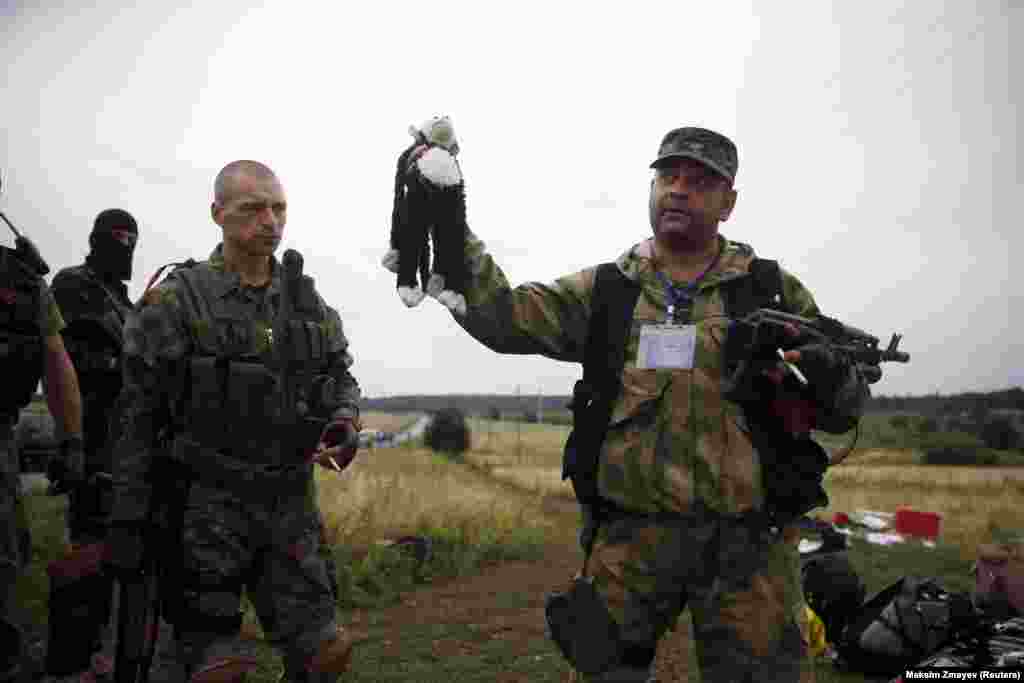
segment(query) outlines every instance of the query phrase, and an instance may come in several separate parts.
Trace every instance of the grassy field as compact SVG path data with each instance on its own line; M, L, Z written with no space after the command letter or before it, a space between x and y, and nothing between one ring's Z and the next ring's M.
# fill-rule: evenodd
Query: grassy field
M501 561L539 560L555 549L574 547L577 515L566 512L572 489L560 480L561 451L568 428L541 424L498 423L481 420L473 421L473 446L463 466L415 446L367 450L342 474L319 471L318 486L323 514L339 567L339 620L347 622L354 610L370 609L369 624L389 606L405 604L402 597ZM858 509L892 510L901 505L943 513L944 523L940 546L928 550L915 543L883 547L854 540L850 558L872 592L907 574L938 576L953 589L968 590L972 583L969 570L977 543L1007 531L1024 529L1024 469L917 466L917 445L900 449L878 443L891 437L883 423L874 437L868 428L858 442L863 446L842 465L829 471L826 486L833 504L821 514ZM359 651L358 669L344 680L428 681L564 681L565 667L541 635L529 645L528 654L511 655L499 640L485 639L473 623L417 623L412 607L410 623L402 632L401 646L375 639ZM60 527L66 499L34 496L28 500L34 532L34 557L29 573L18 582L17 595L24 622L43 626L46 606L45 564L62 553ZM434 539L435 559L417 572L408 558L386 545L387 541L406 534L422 534ZM410 423L415 417L366 413L364 427L392 431ZM281 665L263 645L261 668L250 681L264 683L276 680ZM818 680L826 683L862 681L864 677L837 672L825 662L819 665ZM452 647L461 642L476 644L478 655L445 657L438 652L438 642ZM684 621L682 630L663 645L681 649L692 659ZM245 632L259 642L262 632L248 613Z
M998 533L1001 528L1024 530L1024 467L979 467L919 465L921 449L918 445L901 448L875 446L880 440L889 443L894 437L889 433L887 422L869 417L856 449L843 463L827 470L825 487L831 499L829 507L815 512L829 519L834 511L850 512L859 509L890 511L903 507L940 513L943 518L942 541L961 548L965 556L971 555L977 543ZM474 422L474 448L466 459L495 477L540 493L573 497L571 485L561 480L561 451L570 428L557 425L500 423L478 420ZM826 437L821 440L833 449L849 444L847 437ZM940 444L941 436L929 437Z
M362 424L363 430L376 430L384 432L397 432L411 425L419 416L416 414L391 414L372 411L362 412L360 417Z

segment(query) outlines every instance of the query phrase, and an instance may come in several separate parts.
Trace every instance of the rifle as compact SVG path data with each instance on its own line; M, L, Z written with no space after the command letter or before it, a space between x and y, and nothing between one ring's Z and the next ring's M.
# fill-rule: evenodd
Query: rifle
M0 211L0 216L15 236L15 251L25 264L37 272L39 276L43 276L49 273L49 267L42 257L32 241L20 233L2 211ZM2 195L3 181L2 173L0 176L0 195Z
M910 355L897 349L903 335L893 334L886 349L878 349L879 339L873 335L824 315L808 318L771 309L761 308L738 320L733 320L726 344L726 358L735 368L726 379L724 393L727 399L735 401L759 400L761 396L754 385L755 378L764 370L777 364L782 350L805 344L822 344L857 364L869 383L876 383L882 377L881 362L909 363ZM808 384L806 380L795 366L786 365L803 386ZM791 334L792 329L796 329L797 337Z
M189 482L180 465L169 461L163 453L169 439L167 431L158 438L162 445L154 455L152 479L155 483L143 529L143 552L139 570L130 574L119 572L116 578L119 586L115 665L114 677L115 683L147 683L151 666L154 658L168 585L170 577L162 561L166 555L173 556L180 547L182 518Z
M723 385L723 394L726 399L741 403L756 403L763 399L761 377L764 371L777 366L784 350L807 344L823 344L856 365L869 384L878 382L882 375L880 364L884 362L909 363L910 355L897 349L903 335L893 333L887 348L880 349L878 337L824 315L808 318L771 309L761 308L740 319L732 321L726 344L725 354L727 370ZM831 464L837 464L851 453L859 434L859 422L858 431L850 445L831 458ZM785 362L787 368L806 390L808 383L795 365Z
M272 327L272 361L279 374L280 392L279 423L291 437L290 441L307 447L311 440L321 436L329 441L333 433L328 418L338 405L336 399L336 380L328 374L310 374L308 363L310 356L308 331L301 322L292 323L296 300L307 300L312 294L312 279L303 275L303 258L296 250L288 249L282 257L282 271L279 308ZM332 458L331 463L337 471L342 470ZM309 453L303 452L301 457L306 458Z

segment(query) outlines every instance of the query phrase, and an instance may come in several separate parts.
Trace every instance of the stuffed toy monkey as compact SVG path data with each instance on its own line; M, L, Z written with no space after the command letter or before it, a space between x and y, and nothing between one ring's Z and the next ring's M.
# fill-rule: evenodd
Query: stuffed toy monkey
M410 308L418 305L427 293L461 316L466 313L465 287L468 276L464 253L467 228L463 177L457 160L458 146L450 119L445 116L431 118L418 128L410 126L409 131L415 141L399 156L395 179L395 191L389 250L381 261L384 267L397 274L397 289L400 299ZM430 243L432 237L434 254L432 269L430 261Z

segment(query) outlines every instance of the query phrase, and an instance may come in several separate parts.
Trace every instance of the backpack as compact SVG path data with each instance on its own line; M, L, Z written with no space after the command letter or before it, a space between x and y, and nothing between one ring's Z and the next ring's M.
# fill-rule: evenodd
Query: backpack
M584 349L583 378L575 383L569 407L573 414L573 425L564 450L562 479L570 478L578 501L583 504L601 504L597 489L598 457L609 425L614 404L621 391L621 376L625 361L625 350L640 286L625 276L614 261L597 266L591 301L591 315ZM763 307L784 308L781 271L776 261L756 258L750 264L749 275L722 284L726 316L733 318L741 317Z
M900 579L872 597L849 622L835 645L843 668L870 675L892 676L934 654L978 621L968 593L948 593L936 579L908 576Z
M866 586L852 565L846 551L815 554L805 559L801 556L801 583L805 599L808 605L824 624L826 642L833 643L838 641L852 616L858 612L866 597Z

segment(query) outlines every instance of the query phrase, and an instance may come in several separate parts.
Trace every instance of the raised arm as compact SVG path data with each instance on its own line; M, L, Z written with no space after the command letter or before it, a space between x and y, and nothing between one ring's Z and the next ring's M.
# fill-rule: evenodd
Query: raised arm
M457 322L478 341L498 353L521 354L538 354L558 360L581 362L590 311L590 297L594 280L594 269L588 269L560 278L549 284L530 282L512 288L503 272L480 239L467 230L466 255L470 278L466 289L467 312L464 317L454 316Z

